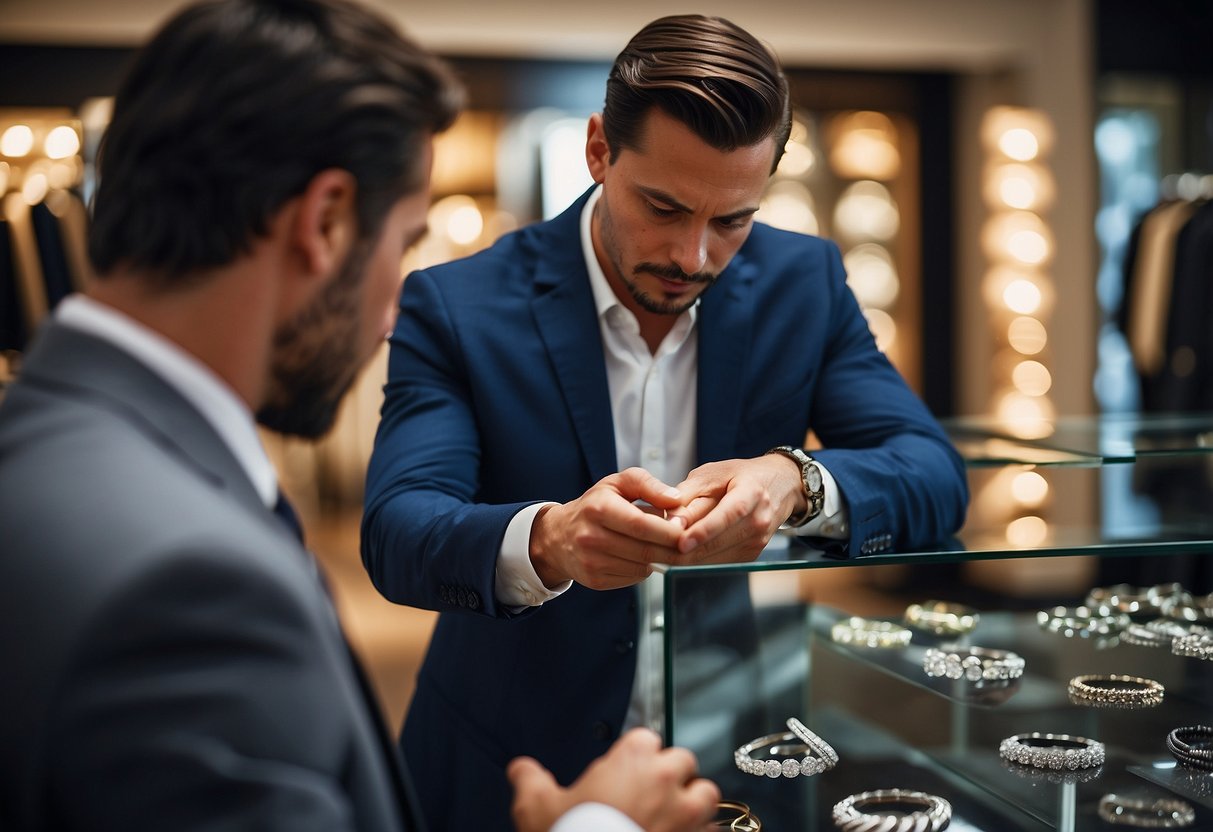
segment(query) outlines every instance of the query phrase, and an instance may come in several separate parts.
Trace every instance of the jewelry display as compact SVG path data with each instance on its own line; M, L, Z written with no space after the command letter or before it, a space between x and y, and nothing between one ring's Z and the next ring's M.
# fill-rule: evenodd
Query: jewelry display
M1213 633L1198 632L1178 637L1172 641L1172 652L1177 655L1197 658L1207 660L1213 660Z
M774 778L782 777L811 776L830 770L838 762L838 756L831 746L804 726L799 720L789 719L789 727L796 726L795 730L763 736L743 745L734 752L736 767L746 773ZM763 749L770 759L754 759L753 752ZM796 758L803 754L803 758Z
M1213 727L1199 725L1174 729L1167 736L1166 747L1180 764L1206 771L1213 771Z
M1073 735L1034 732L1014 735L1000 742L999 753L1006 760L1036 767L1057 770L1076 770L1096 767L1103 764L1105 757L1104 743Z
M927 675L933 677L945 676L952 679L964 678L972 682L983 680L1006 680L1018 678L1024 672L1025 660L1017 654L1009 651L976 647L972 647L960 652L949 652L936 648L928 648L924 654L922 666Z
M786 722L787 728L810 747L826 765L826 770L834 767L839 761L838 755L834 748L817 734L811 730L795 717L791 717Z
M1061 634L1066 637L1084 637L1117 635L1132 622L1128 613L1102 613L1097 609L1085 606L1071 607L1058 606L1050 610L1042 610L1037 613L1037 622L1043 629Z
M1192 596L1186 592L1172 600L1163 608L1163 614L1172 619L1191 625L1198 625L1206 628L1213 626L1213 594L1202 596Z
M1136 587L1126 584L1091 589L1085 601L1086 606L1102 614L1113 614L1118 613L1133 614L1160 613L1163 607L1185 593L1183 587L1177 583L1168 583L1147 587Z
M831 627L831 637L834 642L871 648L898 648L910 644L912 634L910 630L895 623L881 620L872 620L857 616L853 616L837 622Z
M736 832L760 832L762 825L761 821L754 815L747 804L735 801L722 800L718 803L717 816L712 825L716 828L732 830Z
M1093 707L1123 708L1127 709L1153 707L1158 705L1163 701L1165 689L1159 682L1141 677L1115 674L1107 675L1079 675L1071 679L1067 688L1071 703Z
M1109 793L1101 797L1098 806L1098 814L1101 820L1114 825L1124 825L1139 828L1182 828L1192 825L1195 821L1195 809L1183 800L1172 798L1162 798L1150 800L1120 796L1114 793Z
M929 631L937 635L962 635L973 631L979 622L979 614L971 608L963 605L940 601L930 600L920 604L910 604L904 614L904 621L912 627Z
M1120 634L1121 639L1127 643L1139 646L1160 647L1170 647L1174 638L1188 635L1191 631L1188 626L1173 620L1165 618L1157 618L1143 624L1135 622L1128 624Z
M900 789L889 789L862 792L843 799L833 806L833 819L836 826L846 832L937 832L945 828L951 820L952 808L950 803L942 798L919 791ZM866 810L882 806L897 807L896 812L874 812ZM912 808L910 812L902 813L901 808Z

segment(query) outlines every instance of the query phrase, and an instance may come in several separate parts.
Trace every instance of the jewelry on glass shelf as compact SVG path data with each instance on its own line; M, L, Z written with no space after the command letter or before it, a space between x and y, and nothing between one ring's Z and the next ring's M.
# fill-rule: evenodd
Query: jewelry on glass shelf
M1117 613L1105 614L1086 606L1070 607L1059 606L1051 609L1039 611L1036 616L1038 623L1043 629L1061 634L1066 637L1083 637L1116 635L1131 623L1131 617L1126 613Z
M1071 771L1040 768L1007 760L1003 760L1003 768L1018 777L1035 782L1046 782L1056 785L1070 785L1089 782L1099 778L1102 774L1102 766Z
M1206 771L1213 771L1213 727L1200 725L1173 729L1167 736L1166 747L1180 764Z
M832 769L838 763L838 755L830 745L809 729L798 719L792 718L787 721L789 731L761 737L739 747L734 753L736 767L746 773L774 778L783 777L812 776ZM768 759L754 759L753 752L762 750L767 755ZM803 753L803 758L796 758Z
M1213 660L1213 633L1198 632L1178 637L1172 641L1172 652L1177 655L1197 658L1207 660Z
M920 604L916 603L908 606L904 614L904 621L912 627L926 630L938 635L961 635L973 631L979 623L980 615L972 608L959 604L933 600L929 600Z
M867 832L874 829L883 832L937 832L945 828L951 820L952 806L947 800L924 792L905 789L868 790L845 798L833 806L833 819L836 826L845 832ZM870 811L879 807L888 807L890 812Z
M1106 615L1115 613L1138 614L1158 613L1169 603L1184 593L1183 587L1178 583L1159 584L1151 587L1137 587L1122 583L1112 586L1091 589L1084 603L1087 607Z
M874 648L892 648L903 647L910 643L912 635L911 631L893 622L874 620L855 616L836 622L831 629L831 639L838 643Z
M1188 802L1175 798L1160 798L1152 800L1118 795L1113 792L1102 796L1098 805L1098 814L1101 820L1114 825L1123 825L1145 829L1182 828L1192 825L1195 820L1195 810Z
M1071 771L1099 766L1103 764L1105 757L1104 743L1074 735L1033 732L1018 734L1003 740L1000 744L999 753L1006 760L1040 768Z
M1113 674L1109 675L1090 674L1073 677L1068 684L1069 699L1075 704L1097 707L1123 708L1127 709L1153 707L1163 702L1165 689L1159 682L1143 677Z
M1015 679L1022 675L1026 663L1022 657L1010 651L977 647L973 647L955 652L950 652L936 648L928 648L924 653L922 666L927 675L934 677L945 676L952 679L966 679L971 682Z
M1168 618L1157 618L1143 624L1135 622L1128 624L1121 633L1121 639L1127 643L1139 646L1160 647L1170 647L1174 638L1190 634L1193 631L1190 626Z

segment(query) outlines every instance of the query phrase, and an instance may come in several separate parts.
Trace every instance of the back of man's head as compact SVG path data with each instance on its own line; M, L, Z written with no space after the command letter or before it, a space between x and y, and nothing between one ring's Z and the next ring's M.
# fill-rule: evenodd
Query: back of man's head
M151 277L166 289L202 271L231 263L267 230L268 220L286 201L302 192L315 174L330 167L348 171L357 182L356 207L360 238L372 238L394 201L421 186L427 174L422 149L432 134L448 127L461 105L462 90L442 63L403 36L383 18L347 0L202 0L173 17L140 53L116 97L114 115L100 152L99 177L88 251L101 278L117 267Z
M772 172L780 160L792 126L788 84L774 53L751 34L724 18L699 15L675 15L657 19L640 30L617 57L608 78L603 117L603 126L613 162L623 149L638 149L646 116L655 107L680 121L711 146L724 152L750 146L773 137L775 152Z

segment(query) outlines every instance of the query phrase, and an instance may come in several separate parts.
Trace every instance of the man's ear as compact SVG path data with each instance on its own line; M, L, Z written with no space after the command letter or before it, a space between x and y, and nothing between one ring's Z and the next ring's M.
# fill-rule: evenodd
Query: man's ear
M610 164L610 151L607 142L603 125L603 118L601 113L596 113L590 116L587 127L586 154L587 165L594 182L601 184L604 180L607 169Z
M327 169L314 176L300 197L292 231L292 242L301 260L301 265L308 275L325 276L332 274L345 259L357 238L356 181L349 172L338 169Z

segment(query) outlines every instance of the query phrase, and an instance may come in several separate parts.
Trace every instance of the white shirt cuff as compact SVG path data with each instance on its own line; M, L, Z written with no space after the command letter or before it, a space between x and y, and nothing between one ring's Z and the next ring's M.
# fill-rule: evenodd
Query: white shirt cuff
M815 517L800 527L781 527L781 531L792 536L810 536L834 539L845 539L849 537L849 515L845 502L833 477L821 462L815 460L823 478L824 497L822 511Z
M539 578L530 560L529 547L532 526L537 513L545 506L556 503L538 503L522 508L511 520L504 535L495 570L495 594L499 604L518 608L539 605L560 595L571 586L571 580L554 589L548 589Z
M642 828L635 823L627 816L610 806L597 803L583 803L575 806L559 818L549 832L645 832Z

